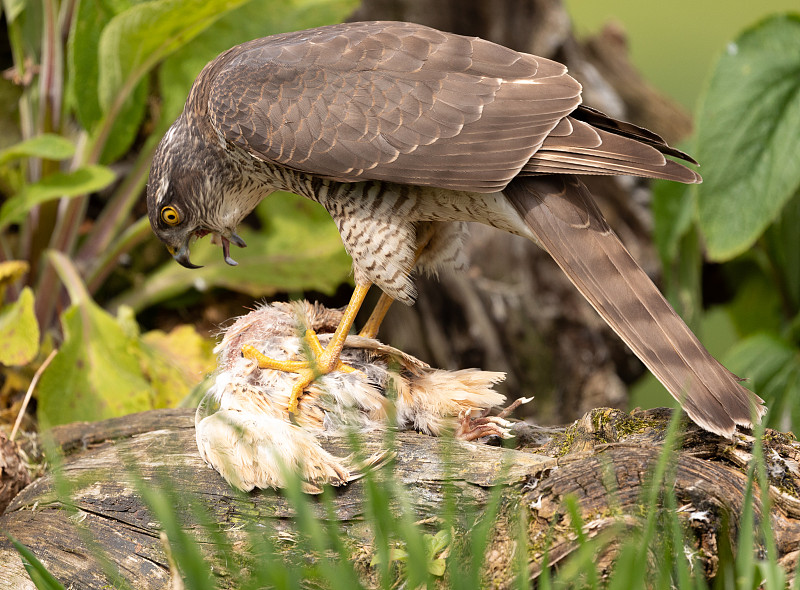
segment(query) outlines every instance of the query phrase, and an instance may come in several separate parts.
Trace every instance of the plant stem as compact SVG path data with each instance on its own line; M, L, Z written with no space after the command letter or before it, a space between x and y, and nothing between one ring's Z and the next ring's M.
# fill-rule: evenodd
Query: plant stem
M76 258L89 266L87 277L97 274L97 267L103 265L95 263L96 258L103 255L122 231L128 220L130 213L147 181L147 177L155 148L155 142L151 142L150 147L146 147L138 156L133 168L127 175L112 197L104 207L102 212L93 225Z
M95 260L91 270L87 273L86 278L87 287L90 293L94 295L113 269L116 262L121 255L128 252L134 247L146 239L150 234L150 225L147 217L142 217L132 225L116 240L111 249L104 251L99 258Z

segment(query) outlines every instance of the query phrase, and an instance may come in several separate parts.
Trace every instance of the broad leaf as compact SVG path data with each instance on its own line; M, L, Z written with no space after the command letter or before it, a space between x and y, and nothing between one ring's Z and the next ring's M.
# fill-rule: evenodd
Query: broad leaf
M767 19L744 33L730 45L717 64L698 114L698 138L697 157L703 166L704 183L698 186L698 205L699 223L706 240L709 257L718 261L728 260L745 251L757 240L800 186L800 82L800 15L786 15Z
M138 136L139 130L146 113L149 85L146 79L137 84L132 93L124 103L120 112L115 118L109 135L103 147L100 163L109 164L116 161L127 153Z
M159 70L159 84L163 101L162 110L164 127L176 118L182 109L190 88L196 77L204 66L222 52L236 45L249 40L278 33L304 29L339 22L348 16L358 5L357 0L252 0L225 15L185 46L166 59Z
M114 14L108 2L78 2L74 23L70 31L67 48L68 78L66 82L68 103L75 109L78 120L84 129L91 130L102 117L98 94L99 59L98 50L100 35L104 26L108 23Z
M46 177L39 182L25 186L22 191L7 200L0 208L0 231L11 224L20 222L33 207L43 202L63 197L69 198L101 190L113 182L115 175L109 168L97 165L89 166L67 173L56 173Z
M59 135L49 134L44 134L25 140L0 151L0 164L4 164L12 160L27 157L36 157L51 160L62 160L71 157L75 151L75 145L68 139Z
M65 341L43 375L39 388L39 419L48 426L76 420L97 420L129 413L174 405L189 393L213 366L211 345L190 329L177 329L168 335L156 332L141 338L132 310L121 306L116 319L92 301L81 282L74 265L61 253L51 252L49 256L70 295L73 304L61 317Z
M0 363L7 366L18 366L27 364L35 358L39 349L39 339L40 335L38 323L34 311L34 296L31 288L25 287L16 301L0 308Z
M796 401L800 395L800 351L790 343L772 334L761 333L752 336L740 342L726 357L726 365L739 376L748 379L744 384L762 397L770 408L769 424L786 431L787 425L780 421L789 409L792 414L792 424L787 427L795 430L800 424L800 410Z
M30 266L27 261L18 260L0 261L0 303L4 300L7 287L13 284L29 271Z
M693 215L695 206L692 187L675 182L657 181L653 183L653 193L652 208L654 220L653 238L663 263L673 262L681 251L679 247L681 240L692 227Z
M137 357L132 350L136 345L136 339L126 332L117 320L87 298L79 304L74 304L61 315L64 341L59 351L43 374L39 386L38 417L48 427L79 420L94 421L153 408L151 387L144 377Z
M208 374L214 371L216 366L216 358L213 352L214 342L198 334L194 327L189 325L179 325L168 333L158 330L151 331L142 336L139 347L140 364L145 375L152 385L154 392L154 402L157 407L173 407L188 395L192 389Z
M782 294L787 299L786 303L788 308L795 310L800 310L800 247L798 247L798 236L800 236L800 190L794 198L785 206L779 219L766 232L764 242L771 262L774 266L773 285L773 290Z
M99 47L99 58L98 91L100 107L106 113L129 97L135 86L150 69L168 55L184 45L225 13L248 0L165 0L148 2L136 5L113 17L101 33Z
M256 211L265 222L265 230L259 233L242 227L240 233L249 246L245 249L233 248L232 255L240 264L235 268L224 263L220 247L210 243L208 237L192 245L192 261L204 267L196 270L184 269L171 260L148 277L142 284L113 303L113 305L128 305L137 310L177 295L191 288L201 290L222 287L257 297L272 295L278 292L294 292L309 290L331 293L350 276L351 263L343 248L336 226L322 207L306 199L286 193L274 193L261 203Z

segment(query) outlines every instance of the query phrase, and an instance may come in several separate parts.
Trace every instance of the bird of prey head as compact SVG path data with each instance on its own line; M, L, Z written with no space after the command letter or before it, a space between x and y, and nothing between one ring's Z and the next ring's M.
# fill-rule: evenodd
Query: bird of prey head
M225 261L232 266L237 264L230 256L230 243L246 248L244 240L236 233L236 227L252 209L258 201L240 203L232 198L222 207L219 199L229 188L227 181L229 175L219 164L219 154L199 138L185 116L181 116L176 120L157 147L147 187L147 203L149 219L155 234L166 246L173 258L183 266L191 269L200 267L191 262L189 247L192 240L212 233L221 241Z

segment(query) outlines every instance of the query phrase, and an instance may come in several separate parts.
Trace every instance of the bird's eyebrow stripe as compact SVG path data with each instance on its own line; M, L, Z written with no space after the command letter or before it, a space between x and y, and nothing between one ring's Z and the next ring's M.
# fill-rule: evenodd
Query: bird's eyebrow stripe
M156 193L156 207L160 208L163 202L168 191L169 185L169 181L166 176L162 176L159 183Z

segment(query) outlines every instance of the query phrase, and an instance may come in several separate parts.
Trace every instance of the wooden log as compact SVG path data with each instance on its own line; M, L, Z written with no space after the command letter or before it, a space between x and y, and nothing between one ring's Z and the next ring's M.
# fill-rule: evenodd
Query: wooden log
M191 410L159 410L92 424L74 424L54 429L53 437L65 454L59 478L51 471L20 492L0 519L0 528L30 548L66 587L101 589L113 584L95 556L105 555L118 575L135 589L169 587L171 572L159 535L161 528L138 494L134 472L148 486L165 481L184 498L197 498L233 544L247 543L242 521L255 520L276 540L293 535L292 507L282 494L271 492L236 493L198 457ZM529 520L527 552L532 579L540 574L545 536L550 532L549 561L558 567L578 546L562 501L568 494L577 497L587 536L594 537L621 525L633 527L640 523L642 489L660 453L670 410L627 413L616 410L594 410L566 429L540 429L520 423L516 426L518 449L505 449L484 444L457 443L412 432L396 432L394 474L402 484L418 519L436 523L442 508L445 481L453 482L460 506L470 505L479 511L486 504L491 485L502 484L506 500L494 528L485 563L486 579L490 587L509 588L517 538L508 524L522 506ZM717 550L730 534L735 542L746 486L746 465L752 450L753 438L740 433L733 442L705 433L686 421L684 439L674 460L679 515L687 530L686 550L697 552L709 580L717 574ZM800 445L789 436L769 430L764 439L770 482L771 513L762 516L756 503L756 516L769 518L782 564L793 572L800 546L800 476ZM369 530L363 522L363 482L356 481L335 491L335 514L365 580L376 573L369 565L373 552ZM0 590L33 588L13 547L6 539L0 539ZM179 510L182 527L206 546L212 541L206 528L186 510ZM349 452L346 440L326 438L325 449L340 456ZM382 443L384 434L377 431L364 438L365 451L374 452ZM613 545L597 559L602 568L609 568L615 555ZM322 505L313 500L322 518ZM72 489L68 497L58 488Z

